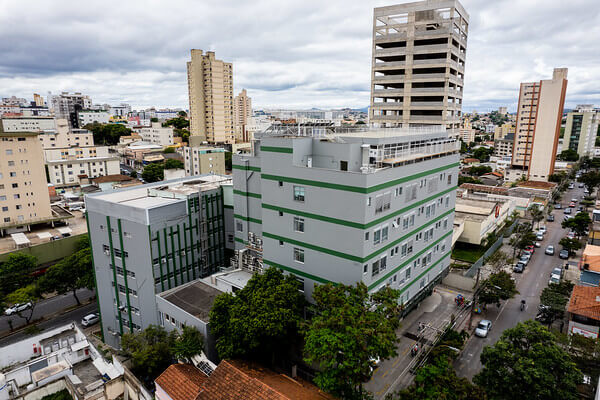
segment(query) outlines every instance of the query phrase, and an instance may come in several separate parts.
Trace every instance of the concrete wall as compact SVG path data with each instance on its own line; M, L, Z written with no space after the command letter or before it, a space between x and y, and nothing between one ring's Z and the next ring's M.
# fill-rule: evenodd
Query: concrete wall
M58 261L73 254L75 251L75 247L78 240L84 237L87 233L84 234L72 236L58 240L40 244L35 246L28 247L20 250L8 253L0 254L0 263L4 262L8 258L9 254L19 252L32 255L36 257L39 265L42 265Z

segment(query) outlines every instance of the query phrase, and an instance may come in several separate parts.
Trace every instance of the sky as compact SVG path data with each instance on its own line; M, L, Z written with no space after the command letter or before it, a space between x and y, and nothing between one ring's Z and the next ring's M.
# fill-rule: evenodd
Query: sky
M24 2L2 0L0 6L0 97L14 95L31 99L34 92L47 96L47 92L76 91L90 95L94 103L130 103L136 110L152 106L188 108L186 64L192 48L215 51L217 58L233 63L234 92L246 88L255 108L361 108L369 105L373 7L398 4L394 1L340 0L277 1L273 0L111 1L32 0ZM565 108L571 108L578 104L600 104L600 0L462 0L470 18L463 105L463 111L489 111L504 105L516 110L519 83L551 78L553 67L569 67L569 79Z

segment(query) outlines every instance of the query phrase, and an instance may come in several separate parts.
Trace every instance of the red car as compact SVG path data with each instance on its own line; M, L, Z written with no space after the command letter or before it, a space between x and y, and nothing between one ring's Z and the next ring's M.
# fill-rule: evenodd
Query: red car
M533 253L535 251L535 247L532 245L530 245L526 247L525 250L529 251Z
M573 202L572 201L569 205L569 207L573 208L574 206L575 208L575 203Z

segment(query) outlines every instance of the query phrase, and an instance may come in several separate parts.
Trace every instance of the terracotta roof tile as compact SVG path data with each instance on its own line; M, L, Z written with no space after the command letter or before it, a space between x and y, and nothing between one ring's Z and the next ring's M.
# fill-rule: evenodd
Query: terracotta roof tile
M202 384L207 380L206 376L194 366L189 364L172 364L155 380L156 385L166 392L173 400L194 400L200 392Z
M571 296L568 308L568 312L575 314L584 316L596 320L600 320L600 287L575 286Z

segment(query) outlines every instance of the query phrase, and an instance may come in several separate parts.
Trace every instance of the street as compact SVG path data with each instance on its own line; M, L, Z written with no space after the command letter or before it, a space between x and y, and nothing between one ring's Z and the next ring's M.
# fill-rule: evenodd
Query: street
M566 191L563 195L561 201L563 209L553 211L555 222L542 221L539 225L546 225L547 231L541 247L536 250L524 272L520 274L513 274L519 294L512 299L503 303L499 309L492 304L479 319L488 319L492 321L492 328L487 338L481 338L472 336L466 344L461 356L454 363L457 375L471 379L481 369L480 356L484 346L493 345L499 338L504 330L514 327L518 323L535 317L540 303L539 298L543 289L547 286L552 269L565 264L565 260L559 259L558 253L561 248L558 244L561 238L566 237L567 231L560 226L564 216L564 208L568 206L571 198L581 199L583 195L583 189L576 188ZM547 245L555 246L555 256L544 255L544 251ZM520 303L522 299L526 299L526 307L525 311L520 311Z
M61 295L59 295L40 302L35 306L32 321L40 318L44 316L50 315L76 305L76 302L72 293ZM10 327L8 321L12 319L13 330L25 325L25 319L20 317L17 315L7 316L3 314L0 317L0 332L6 332L10 330ZM85 302L94 295L93 291L86 289L81 289L77 291L79 299L83 304ZM26 311L22 314L28 315L29 311Z

